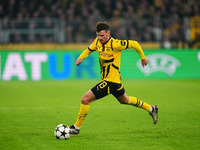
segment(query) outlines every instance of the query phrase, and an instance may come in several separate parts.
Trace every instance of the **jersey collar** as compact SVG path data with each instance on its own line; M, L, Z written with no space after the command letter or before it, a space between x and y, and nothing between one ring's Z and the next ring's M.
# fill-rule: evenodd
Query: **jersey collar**
M106 42L101 45L103 45L107 44L111 38L111 35L109 39L107 42Z

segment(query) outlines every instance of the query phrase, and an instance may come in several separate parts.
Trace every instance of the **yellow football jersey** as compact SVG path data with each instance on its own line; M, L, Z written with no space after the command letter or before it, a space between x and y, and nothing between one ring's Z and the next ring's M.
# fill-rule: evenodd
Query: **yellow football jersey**
M145 56L142 49L137 41L127 40L121 40L115 39L111 37L110 38L106 43L102 44L98 39L98 36L94 41L79 57L79 58L83 59L87 57L94 51L98 51L99 55L99 59L101 71L101 79L107 81L117 83L121 83L120 67L121 55L122 50L124 50L130 48L134 48L139 54L142 60L143 58L144 60Z

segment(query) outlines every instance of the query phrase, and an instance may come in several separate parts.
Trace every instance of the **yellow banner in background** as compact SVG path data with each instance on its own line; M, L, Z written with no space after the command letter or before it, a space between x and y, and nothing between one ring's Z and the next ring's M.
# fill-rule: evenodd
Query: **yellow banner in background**
M81 43L71 44L61 44L45 43L35 43L33 44L4 44L0 45L0 50L23 50L21 51L26 50L26 51L29 50L81 50L81 49L83 50L87 48L90 44L88 43ZM161 47L160 44L161 43L140 43L143 49L159 49Z

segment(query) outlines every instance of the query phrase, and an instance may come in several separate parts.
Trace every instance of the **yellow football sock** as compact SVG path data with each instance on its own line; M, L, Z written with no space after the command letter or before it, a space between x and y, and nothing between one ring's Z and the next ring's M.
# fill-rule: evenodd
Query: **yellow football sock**
M128 104L131 105L142 108L148 111L150 111L151 107L152 106L140 100L135 97L129 97L129 101Z
M87 105L81 104L80 110L79 113L77 120L75 124L75 126L80 128L84 121L89 111L89 105Z

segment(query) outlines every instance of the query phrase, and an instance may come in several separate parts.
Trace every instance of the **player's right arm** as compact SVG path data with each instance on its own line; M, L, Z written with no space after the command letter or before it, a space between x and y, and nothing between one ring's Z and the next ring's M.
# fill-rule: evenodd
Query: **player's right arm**
M81 63L82 63L83 59L87 58L91 53L97 50L96 44L98 39L98 36L91 45L81 53L81 55L77 58L76 62L75 62L78 67Z
M77 67L78 66L82 63L83 59L87 58L93 51L91 51L88 49L86 49L86 51L85 49L77 59L75 63L76 63Z

